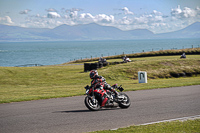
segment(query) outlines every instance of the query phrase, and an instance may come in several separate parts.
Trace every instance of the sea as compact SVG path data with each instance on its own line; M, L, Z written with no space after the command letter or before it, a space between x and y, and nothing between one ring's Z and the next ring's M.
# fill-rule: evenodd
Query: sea
M48 65L56 65L64 63L75 60L89 58L103 57L108 56L125 54L138 53L152 51L167 50L176 49L195 48L200 47L200 38L192 38L190 39L158 39L136 40L117 40L95 41L76 41L54 42L0 42L0 66L6 66L12 67L19 66L27 66L31 64Z

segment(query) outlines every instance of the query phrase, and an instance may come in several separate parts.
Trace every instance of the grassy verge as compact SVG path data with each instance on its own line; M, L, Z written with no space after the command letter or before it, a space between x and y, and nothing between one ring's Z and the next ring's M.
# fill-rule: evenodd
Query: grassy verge
M21 83L14 85L0 85L0 103L18 102L23 101L35 100L52 98L65 97L75 96L80 95L84 95L85 91L84 87L91 82L89 81L91 80L82 80L82 82L78 83L69 83L55 84L56 81L54 81L42 84L19 84ZM198 77L181 78L175 79L176 78L168 79L154 79L148 80L148 84L139 84L137 80L119 80L121 81L108 80L106 81L110 84L116 84L114 83L122 84L126 92L127 91L144 90L149 89L164 88L173 87L184 86L195 85L199 85L200 83L200 76L196 76ZM88 76L88 74L84 76Z
M79 95L83 94L83 88L87 83L91 83L88 77L88 73L84 73L82 70L82 66L74 65L76 66L59 66L37 67L0 67L0 102L3 103L22 101L32 100L43 99L52 98L63 97Z
M189 120L181 122L182 121L165 122L156 124L148 125L135 126L131 126L127 128L121 128L117 130L112 131L110 130L101 131L93 132L94 133L125 133L123 132L130 133L199 133L200 131L200 119L195 119L197 120Z
M53 66L31 67L0 67L0 103L5 103L23 101L52 98L74 96L79 95L83 95L85 91L84 88L88 83L90 85L89 72L83 72L84 70L83 65L70 65L68 66ZM148 57L132 58L133 62L128 63L126 64L112 65L102 68L98 70L99 74L105 77L107 81L111 85L115 83L122 84L125 90L129 91L145 89L150 89L170 87L179 86L196 85L200 84L200 77L198 73L200 72L200 55L188 55L186 59L179 59L179 56L166 56ZM137 71L147 71L148 79L148 84L139 84L137 78ZM174 78L169 74L173 72L184 73L188 72L192 73L191 77L186 76L179 78Z

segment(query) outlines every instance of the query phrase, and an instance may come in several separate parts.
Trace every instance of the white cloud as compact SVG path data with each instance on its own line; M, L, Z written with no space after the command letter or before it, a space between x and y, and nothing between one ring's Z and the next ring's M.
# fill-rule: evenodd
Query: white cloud
M69 10L72 12L75 11L82 11L84 9L77 8L73 8Z
M149 17L150 17L152 16L142 15L144 16L136 17L134 18L134 22L137 24L147 24L149 21Z
M73 19L77 18L78 14L78 11L71 11L69 16Z
M191 24L195 22L200 21L200 8L198 7L194 9L186 7L185 6L182 10L179 5L178 7L171 10L171 17L170 15L166 15L161 12L157 11L158 10L153 10L152 13L148 14L147 13L143 15L130 15L119 19L115 21L117 21L117 26L115 23L115 27L117 27L123 30L131 30L139 28L143 28L148 29L154 32L155 33L159 33L170 32L182 29Z
M68 19L71 18L67 15L64 15L63 17L64 19Z
M9 24L14 24L14 22L12 22L11 18L8 16L4 16L6 17L0 17L0 23L2 24L11 25Z
M127 15L134 15L134 13L130 11L129 10L127 7L125 7L119 10L125 11L124 12L124 14Z
M182 19L186 18L197 17L197 16L199 12L199 8L197 6L196 10L186 7L183 8L183 11L180 7L180 5L178 5L177 8L173 9L171 9L171 13L172 17L175 17L172 19Z
M155 22L160 22L164 21L163 17L161 16L155 16L153 20Z
M123 25L128 25L132 24L133 20L129 18L126 16L124 17L118 21L118 24L123 24L121 25L125 24Z
M136 16L135 15L127 16L124 17L118 21L118 24L123 24L128 26L129 25L135 25L131 27L134 27L134 29L136 24L138 27L142 27L139 25L143 25L142 28L145 24L145 28L148 24L149 26L153 23L160 23L164 21L164 17L163 17L161 12L154 10L153 11L153 12L149 14L147 14Z
M53 8L50 8L45 10L48 12L57 12L57 10Z
M95 17L89 13L84 13L80 14L80 19L94 19Z
M60 18L61 16L56 12L49 12L47 15L48 18Z
M184 7L183 11L182 12L182 16L186 18L191 17L195 17L197 14L198 13L194 10L187 7Z
M40 17L40 14L36 14L35 17Z
M64 23L60 21L55 19L44 18L40 19L42 18L31 18L27 19L25 23L21 24L24 26L22 27L38 28L54 28L60 25L64 24Z
M73 22L76 22L80 24L94 23L93 22L100 24L110 24L114 23L115 20L113 15L99 14L95 16L91 15L93 14L87 13L83 13L79 15L78 16L78 11L77 14L74 15L73 13L73 17L71 16L69 17L74 18L76 18L76 21ZM73 19L71 20L73 21Z
M155 10L154 9L152 14L159 16L163 15L162 14L161 12Z
M28 12L32 11L29 9L27 9L19 12L21 14L28 14Z
M182 12L181 8L180 10L180 5L178 5L178 7L174 9L171 9L171 15L173 16L177 16L181 14Z
M100 15L96 15L95 18L95 22L100 23L110 23L114 22L114 16L113 15L99 14Z

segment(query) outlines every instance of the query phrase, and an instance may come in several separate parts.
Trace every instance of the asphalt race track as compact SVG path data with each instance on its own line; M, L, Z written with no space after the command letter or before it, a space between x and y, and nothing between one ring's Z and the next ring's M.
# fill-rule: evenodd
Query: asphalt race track
M130 108L126 109L114 108L116 109L104 109L100 111L91 112L87 109L84 104L84 96L71 97L67 98L60 98L54 99L42 100L23 102L4 104L0 104L0 132L3 133L76 133L94 131L99 130L112 129L145 123L165 120L184 117L191 116L200 115L200 85L195 86L179 87L161 89L147 90L126 92L129 96L131 100L131 104Z

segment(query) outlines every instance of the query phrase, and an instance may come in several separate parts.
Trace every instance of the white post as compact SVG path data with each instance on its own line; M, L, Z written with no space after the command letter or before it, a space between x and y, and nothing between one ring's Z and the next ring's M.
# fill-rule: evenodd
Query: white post
M143 71L138 71L138 79L139 83L147 83L147 72Z

